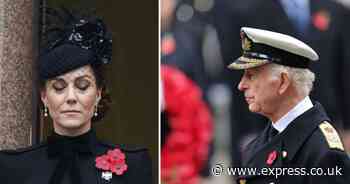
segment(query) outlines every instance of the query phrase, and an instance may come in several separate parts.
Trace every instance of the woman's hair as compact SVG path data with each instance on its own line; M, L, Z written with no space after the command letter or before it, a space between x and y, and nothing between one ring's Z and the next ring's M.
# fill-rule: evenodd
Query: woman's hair
M107 85L106 76L106 68L104 65L100 65L98 66L92 66L92 69L96 80L96 84L99 90L100 88L101 90L101 98L98 104L97 111L98 111L98 115L92 117L92 122L95 122L101 120L106 114L107 113L112 102L109 90Z
M68 72L83 66L90 65L96 80L96 87L101 90L101 98L97 107L98 115L92 117L92 121L94 122L102 119L108 111L111 100L107 86L106 73L108 64L111 60L112 54L112 41L110 33L101 19L90 15L81 16L76 13L74 14L66 9L62 8L63 9L48 9L46 14L47 20L46 25L46 29L42 31L43 35L41 38L41 48L39 60L39 83L40 91L45 90L46 82L50 79Z

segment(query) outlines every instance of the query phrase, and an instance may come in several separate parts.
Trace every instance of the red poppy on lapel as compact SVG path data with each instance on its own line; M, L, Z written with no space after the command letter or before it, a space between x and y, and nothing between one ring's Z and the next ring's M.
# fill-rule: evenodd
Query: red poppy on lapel
M321 31L325 31L329 29L330 21L331 21L330 17L330 13L328 11L324 10L320 10L313 15L312 20L313 24L317 29Z
M277 151L273 150L275 151L270 152L267 158L266 162L268 165L272 165L275 160L276 160L277 156Z
M114 148L116 149L110 150L107 153L96 158L95 161L96 164L94 165L99 169L100 169L104 171L109 171L116 174L117 175L122 175L127 169L127 165L125 161L125 154L122 152L118 148Z

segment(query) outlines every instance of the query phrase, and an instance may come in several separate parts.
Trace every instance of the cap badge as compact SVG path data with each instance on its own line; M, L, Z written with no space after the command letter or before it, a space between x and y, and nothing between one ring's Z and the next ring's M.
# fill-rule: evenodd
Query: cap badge
M240 36L241 34L242 44L242 48L244 52L247 51L249 51L251 48L251 44L252 44L251 42L246 36L244 32L241 32Z

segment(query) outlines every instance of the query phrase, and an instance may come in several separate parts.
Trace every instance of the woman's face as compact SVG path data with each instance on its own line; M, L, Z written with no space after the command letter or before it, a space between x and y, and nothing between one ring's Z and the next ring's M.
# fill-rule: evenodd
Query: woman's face
M82 134L88 131L91 127L91 119L94 114L95 108L101 96L101 91L96 84L96 79L93 73L92 67L88 65L69 72L47 81L44 88L41 92L41 98L43 102L48 108L49 113L53 121L55 132L62 135L73 136Z

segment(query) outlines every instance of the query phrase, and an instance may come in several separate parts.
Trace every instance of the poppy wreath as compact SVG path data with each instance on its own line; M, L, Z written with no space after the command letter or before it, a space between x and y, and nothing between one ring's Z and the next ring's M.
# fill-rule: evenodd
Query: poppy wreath
M191 184L198 183L199 174L208 157L208 152L212 134L212 118L209 110L202 98L202 94L200 89L195 83L185 76L182 72L175 68L167 65L161 65L161 74L164 93L165 106L165 110L167 113L170 130L167 136L161 151L161 177L162 183L171 184Z

